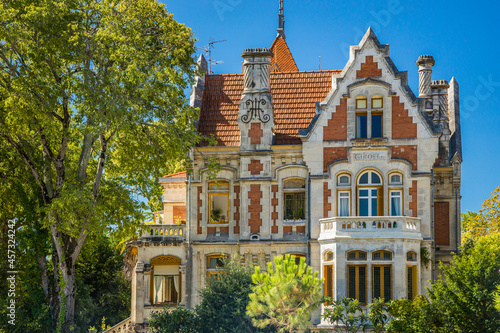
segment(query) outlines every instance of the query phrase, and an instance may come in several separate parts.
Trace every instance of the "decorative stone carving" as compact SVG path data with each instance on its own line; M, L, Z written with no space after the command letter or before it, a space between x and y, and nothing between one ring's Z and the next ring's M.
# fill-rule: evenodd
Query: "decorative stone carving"
M181 260L179 258L171 256L165 255L167 256L160 256L152 259L151 261L151 265L179 265L181 264Z

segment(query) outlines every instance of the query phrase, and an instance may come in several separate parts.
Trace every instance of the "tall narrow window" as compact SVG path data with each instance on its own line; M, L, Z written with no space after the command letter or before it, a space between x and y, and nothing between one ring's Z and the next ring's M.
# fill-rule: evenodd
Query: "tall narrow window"
M413 300L417 294L417 266L415 265L408 265L407 268L407 297L409 300Z
M229 223L229 182L223 181L219 181L215 182L209 182L209 223Z
M327 264L329 265L324 265L324 295L328 297L333 297L333 285L334 281L333 276L333 264Z
M339 191L338 194L338 216L343 217L350 216L350 192L348 191Z
M349 298L357 299L361 304L366 304L366 265L347 265L348 275L348 294L347 292Z
M366 138L368 137L368 133L367 128L368 130L367 115L367 101L366 97L362 96L356 98L356 138Z
M372 104L371 117L371 138L383 138L383 115L382 111L383 107L383 98L380 96L373 96L371 99Z
M287 222L300 221L305 221L305 179L290 179L284 181L284 217Z
M373 265L373 298L383 298L385 302L392 299L392 265Z
M383 216L382 182L381 178L376 172L372 171L365 171L358 179L358 216Z
M391 216L402 216L402 193L401 189L396 191L392 190L390 192L390 210Z

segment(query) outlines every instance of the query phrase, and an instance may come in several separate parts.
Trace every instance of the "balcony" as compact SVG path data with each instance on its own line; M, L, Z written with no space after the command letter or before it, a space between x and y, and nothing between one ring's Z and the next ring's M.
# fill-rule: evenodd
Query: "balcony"
M421 239L420 229L421 219L412 217L400 216L388 216L366 217L353 216L351 217L336 217L320 219L321 232L319 239L323 240L335 238L402 238Z
M171 237L175 238L184 239L184 225L176 225L154 224L145 224L146 230L141 235L141 237Z

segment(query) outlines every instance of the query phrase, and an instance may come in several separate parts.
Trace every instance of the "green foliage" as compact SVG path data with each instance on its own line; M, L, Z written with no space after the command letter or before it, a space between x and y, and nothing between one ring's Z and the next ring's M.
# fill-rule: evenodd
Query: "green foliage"
M451 331L474 332L479 326L483 332L496 332L500 326L500 314L494 307L494 295L500 276L500 232L480 237L468 250L463 250L461 256L454 256L454 263L449 266L440 265L444 273L444 278L434 284L430 293L430 298L433 304L440 312L444 319L445 327Z
M149 321L150 326L153 333L198 333L200 328L200 321L197 315L192 311L181 306L177 306L173 308L166 308L162 311L158 313L153 313Z
M334 331L338 332L355 333L362 329L364 331L368 324L368 318L362 309L358 300L344 297L339 300L334 301L332 298L326 298L326 306L322 317L333 325L334 325Z
M224 260L225 265L216 279L211 279L201 291L201 302L196 308L196 312L203 324L200 331L204 333L233 332L241 332L251 330L252 326L250 319L245 313L248 302L252 284L252 267L241 265L239 256L235 256L229 260Z
M369 307L368 321L369 321L372 327L373 332L378 333L382 333L386 331L386 324L388 321L387 306L383 298L378 298L373 300Z
M295 264L295 256L285 255L285 257L280 256L274 257L274 268L271 262L267 264L268 272L261 272L259 266L255 267L255 273L251 276L254 284L247 309L247 314L252 318L252 322L256 327L263 328L270 326L276 327L279 332L290 332L306 328L310 323L310 313L320 306L322 298L321 290L322 282L318 277L318 272L313 272L312 267L305 265L305 258L301 257L299 265Z
M497 187L492 193L491 197L484 201L481 210L478 212L469 211L466 213L462 213L462 242L464 243L468 240L476 241L481 237L489 234L500 233L500 187Z
M77 280L80 287L78 291L75 311L76 315L76 332L86 333L85 327L92 326L99 327L106 326L111 326L118 323L130 315L131 293L131 283L127 280L123 271L123 256L116 248L116 242L111 239L103 235L94 235L88 240L83 249L76 268Z
M431 262L431 255L429 250L428 247L422 246L420 249L420 255L421 265L426 268L428 268L428 267Z
M0 216L17 217L22 226L29 231L26 252L32 251L41 273L44 295L49 308L51 324L47 330L55 330L59 318L63 318L63 331L68 332L74 328L75 298L77 294L75 266L88 234L114 232L120 240L133 234L144 217L144 209L156 210L161 202L161 190L155 178L169 172L176 171L189 161L188 150L201 139L194 126L199 111L189 106L183 94L195 71L193 32L182 24L177 23L163 5L153 0L89 0L20 1L5 0L0 5L0 178L13 199ZM136 198L143 195L147 200L147 205ZM60 317L59 309L66 311Z
M438 308L437 308L424 296L419 295L414 300L402 299L391 301L387 311L391 318L386 327L387 333L442 333L449 332L448 330L444 329L441 315Z
M497 287L497 291L494 295L495 308L500 312L500 283Z

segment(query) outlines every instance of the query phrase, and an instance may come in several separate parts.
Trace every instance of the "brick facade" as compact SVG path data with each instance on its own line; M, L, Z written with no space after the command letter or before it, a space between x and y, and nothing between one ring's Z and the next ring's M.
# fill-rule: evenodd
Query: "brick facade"
M408 111L404 107L404 103L400 102L400 96L392 96L392 138L396 139L411 138L417 138L417 127L416 123L413 123L413 119L408 115Z
M400 158L408 161L412 164L412 168L413 170L417 170L418 165L417 160L417 146L415 145L397 145L391 147L392 158Z
M186 206L173 206L173 219L174 223L185 223L186 221Z
M412 198L409 204L409 207L412 211L412 215L413 217L417 217L418 215L418 196L417 185L417 181L412 181L412 185L410 188L409 192Z
M449 202L435 202L434 205L435 232L435 241L437 246L441 245L442 246L450 246L450 237L449 228L450 224L449 207Z
M262 225L262 219L260 215L262 211L262 206L260 201L262 197L261 185L252 184L248 193L248 197L250 200L250 204L248 210L250 213L250 217L248 223L250 227L250 233L259 233Z
M378 63L373 61L373 56L367 56L366 55L365 62L361 64L361 69L356 71L356 78L373 77L382 76L382 70L378 68Z
M323 172L327 173L328 169L328 165L334 161L341 159L347 159L347 147L327 147L323 148Z
M234 203L233 203L235 208L234 217L235 222L234 231L235 234L239 234L240 230L240 186L234 186L234 191L235 195L234 199Z
M202 199L201 201L202 188L200 185L197 189L197 211L198 209L197 218L197 232L198 234L202 234L201 219L202 221Z
M260 144L263 133L262 126L261 128L261 123L253 123L251 124L251 128L249 131L249 135L251 139L251 144Z
M272 193L272 197L271 201L272 211L271 215L272 223L271 232L274 234L278 233L278 224L277 226L278 214L277 210L278 202L278 198L277 198L279 186L277 185L272 185L271 188Z
M263 170L263 166L262 163L258 160L251 160L250 164L248 165L248 169L252 176L253 175L260 175L261 171Z
M331 114L331 119L328 120L328 126L323 127L323 141L340 140L347 140L347 99L343 98L340 100L340 104L336 106L336 112Z
M331 195L331 191L328 187L328 182L324 182L323 185L323 216L324 218L328 218L329 212L331 209L331 204L329 203L329 199Z

